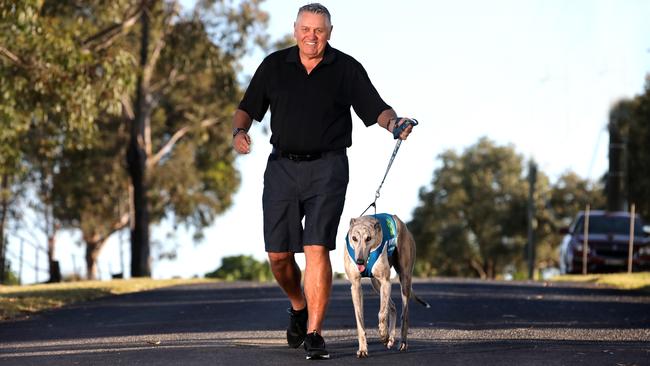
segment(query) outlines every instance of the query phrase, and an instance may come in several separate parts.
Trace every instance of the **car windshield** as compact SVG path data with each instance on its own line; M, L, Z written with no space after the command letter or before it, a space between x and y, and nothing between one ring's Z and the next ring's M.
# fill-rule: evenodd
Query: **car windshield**
M603 216L589 216L589 233L596 234L622 234L629 235L630 229L630 218L623 217ZM642 229L641 221L637 218L635 221L634 226L635 234L639 235ZM576 233L584 233L584 217L581 217L576 229Z

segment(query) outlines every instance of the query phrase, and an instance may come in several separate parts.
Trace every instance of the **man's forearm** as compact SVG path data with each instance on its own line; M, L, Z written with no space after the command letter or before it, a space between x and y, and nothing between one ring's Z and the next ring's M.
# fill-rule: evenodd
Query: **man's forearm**
M247 131L249 130L252 124L252 120L248 113L240 109L237 109L234 114L232 124L233 129L239 128L243 128Z
M394 123L396 122L397 116L396 112L391 108L391 109L384 110L378 117L377 121L380 126L386 129L390 132L391 132L394 127Z

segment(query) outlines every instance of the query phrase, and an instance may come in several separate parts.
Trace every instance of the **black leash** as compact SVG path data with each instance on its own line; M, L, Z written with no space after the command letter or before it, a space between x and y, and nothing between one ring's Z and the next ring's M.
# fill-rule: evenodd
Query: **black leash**
M364 210L360 216L362 216L367 212L370 207L374 207L374 211L376 216L376 203L380 195L380 191L383 185L394 160L401 145L402 141L399 136L404 129L409 125L415 126L418 125L418 121L415 119L409 118L398 118L398 122L401 119L405 121L400 125L395 127L393 131L393 136L397 141L383 178L375 194L375 198L373 202Z

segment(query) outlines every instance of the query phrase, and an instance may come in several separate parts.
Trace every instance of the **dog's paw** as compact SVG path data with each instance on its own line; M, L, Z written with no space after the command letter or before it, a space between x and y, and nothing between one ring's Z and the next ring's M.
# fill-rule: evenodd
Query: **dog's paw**
M401 351L406 351L408 348L408 344L406 342L402 342L399 349Z
M385 345L387 349L391 349L393 346L395 342L394 338L393 337L389 337L386 342L384 342Z
M382 335L380 330L379 339L382 344L387 345L389 341L389 338L388 333Z
M361 350L360 348L357 352L357 357L360 358L366 358L368 357L368 353L367 349L365 350Z

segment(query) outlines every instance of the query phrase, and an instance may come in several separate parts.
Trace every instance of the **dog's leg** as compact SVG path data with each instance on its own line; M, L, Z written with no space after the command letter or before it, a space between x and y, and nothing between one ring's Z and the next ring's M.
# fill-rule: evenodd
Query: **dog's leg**
M360 277L356 277L358 278L350 279L351 283L351 293L354 307L357 326L359 348L357 352L357 358L364 358L368 356L367 342L365 330L364 326L363 303L363 294L362 290Z
M377 283L373 285L379 288L380 298L380 307L378 316L379 322L379 333L380 341L385 344L388 349L394 345L394 338L391 339L389 332L389 328L390 306L391 302L390 296L391 288L390 277L387 278L373 278L373 281L377 281ZM392 304L392 305L394 309L394 304Z
M388 323L388 330L389 336L387 340L388 341L382 340L386 347L390 349L394 345L396 332L396 307L389 295L388 308L389 306ZM373 278L372 281L374 287L378 294L381 294L380 282Z
M408 348L407 337L409 325L409 300L411 296L412 288L411 289L412 282L410 273L404 273L404 272L400 274L401 295L402 299L401 328L401 342L399 350L402 351L406 351Z
M399 270L398 270L401 289L402 304L401 325L401 338L400 351L406 351L408 348L408 340L407 342L409 323L409 301L412 295L412 276L415 264L416 252L416 245L413 237L404 223L395 216L394 217L398 222L398 230L399 234L398 249L399 256L398 261Z

